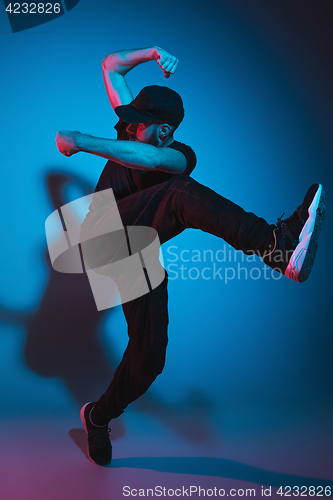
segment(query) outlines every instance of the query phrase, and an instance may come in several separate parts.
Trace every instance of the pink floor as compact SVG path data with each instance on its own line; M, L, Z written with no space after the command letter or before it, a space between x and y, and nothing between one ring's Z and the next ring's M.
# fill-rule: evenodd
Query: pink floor
M140 497L167 498L171 497L194 498L230 496L237 498L251 495L245 489L255 489L255 497L268 496L271 485L271 498L283 498L276 494L278 486L305 486L300 492L310 491L305 489L313 485L318 496L327 496L333 486L333 455L332 408L236 408L215 410L213 414L199 415L171 410L155 414L145 411L144 407L130 409L112 426L113 460L111 467L98 467L88 460L86 450L86 436L81 426L78 410L71 408L65 416L46 416L42 418L33 414L15 418L2 419L0 424L1 440L1 498L5 500L46 500L93 499L104 500ZM262 486L267 494L263 495Z

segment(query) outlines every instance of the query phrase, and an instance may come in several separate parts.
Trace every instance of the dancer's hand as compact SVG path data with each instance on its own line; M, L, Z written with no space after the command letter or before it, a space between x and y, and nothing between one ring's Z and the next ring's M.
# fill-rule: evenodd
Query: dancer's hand
M165 78L169 78L171 74L174 74L176 70L179 63L179 60L174 56L169 53L162 48L160 47L155 47L157 58L156 57L157 62L162 69L164 73Z
M81 133L78 131L72 131L62 130L57 133L56 139L57 145L59 152L66 156L70 156L80 151L77 144L78 137Z

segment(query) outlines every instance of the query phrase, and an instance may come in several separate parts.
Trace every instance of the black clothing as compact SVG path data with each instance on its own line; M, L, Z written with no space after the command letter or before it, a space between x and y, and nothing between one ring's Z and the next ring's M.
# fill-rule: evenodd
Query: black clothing
M175 174L168 173L161 171L155 171L139 170L127 168L116 162L109 160L105 166L97 185L95 191L100 191L111 188L113 189L113 193L117 201L125 197L153 186L170 180ZM181 151L187 160L187 167L183 174L190 175L195 167L196 163L196 157L194 152L188 145L175 141L167 147ZM117 139L122 140L128 140L128 133L125 131L128 124L120 120L115 127L117 131Z
M108 162L97 185L96 191L112 187L115 191L118 209L124 226L149 226L157 231L161 244L179 234L187 228L196 228L220 237L235 248L247 253L254 251L263 254L273 243L272 227L266 221L250 213L197 182L186 174L178 175L158 173L157 177L153 177L154 173L126 168L112 162ZM107 390L96 403L92 413L92 420L99 425L105 424L110 420L119 416L129 404L144 393L163 369L168 338L167 281L167 275L160 285L145 295L122 305L128 325L129 342L122 359ZM88 214L83 224L84 230L93 233L95 227L107 227L108 217L112 217L113 207L108 207L105 200L101 211L98 202L101 196L96 192ZM171 146L175 146L184 153L188 163L187 172L191 172L195 164L195 156L191 148L175 141ZM123 139L124 128L119 130L124 125L118 124L118 136ZM168 176L168 180L162 182L160 174ZM105 244L102 252L107 254L109 250ZM108 262L108 255L104 261Z

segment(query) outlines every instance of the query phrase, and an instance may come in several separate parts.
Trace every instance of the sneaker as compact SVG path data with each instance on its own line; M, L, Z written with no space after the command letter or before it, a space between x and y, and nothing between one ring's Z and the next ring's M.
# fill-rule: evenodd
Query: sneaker
M94 406L94 402L89 402L81 408L80 415L83 426L88 436L88 454L92 462L98 465L106 465L110 464L112 456L112 448L109 435L110 430L107 425L103 426L97 426L93 424L90 419L90 413Z
M277 225L274 231L275 245L273 251L263 257L263 261L272 268L284 274L289 278L295 281L304 282L310 275L314 262L318 244L318 240L323 224L325 209L325 193L322 185L318 184L313 184L309 189L302 204L297 209L289 218L282 220L282 215L278 220Z

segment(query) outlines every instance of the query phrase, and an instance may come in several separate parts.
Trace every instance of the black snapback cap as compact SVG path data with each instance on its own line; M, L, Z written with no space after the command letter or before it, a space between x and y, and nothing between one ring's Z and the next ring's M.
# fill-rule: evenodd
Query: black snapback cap
M184 109L182 100L179 94L170 88L156 85L152 85L142 89L134 100L129 104L116 107L115 111L119 118L128 123L143 123L153 121L158 121L162 123L167 123L171 125L176 125L180 124L184 117Z

